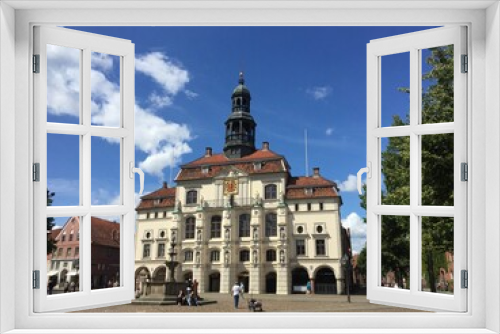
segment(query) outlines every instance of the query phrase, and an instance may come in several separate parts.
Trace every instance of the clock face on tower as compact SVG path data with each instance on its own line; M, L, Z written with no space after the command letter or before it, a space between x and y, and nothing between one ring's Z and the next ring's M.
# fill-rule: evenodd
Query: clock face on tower
M227 179L229 180L224 180L224 195L228 195L237 194L238 192L238 180L236 179Z

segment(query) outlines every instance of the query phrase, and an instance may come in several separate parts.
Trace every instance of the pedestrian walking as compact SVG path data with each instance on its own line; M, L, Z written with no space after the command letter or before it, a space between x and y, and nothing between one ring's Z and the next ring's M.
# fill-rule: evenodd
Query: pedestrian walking
M307 292L305 293L310 294L311 294L311 283L310 279L307 283L306 288Z
M239 282L235 282L234 286L233 286L231 291L233 296L234 302L234 308L238 310L239 298L241 292L241 288L239 284Z

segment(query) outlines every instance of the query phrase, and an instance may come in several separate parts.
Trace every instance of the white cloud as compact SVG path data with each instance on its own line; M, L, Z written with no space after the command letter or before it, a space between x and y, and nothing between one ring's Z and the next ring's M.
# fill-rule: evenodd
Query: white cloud
M184 154L192 152L188 144L192 138L190 130L185 124L170 122L154 114L154 108L163 103L172 102L171 98L190 80L187 71L180 68L169 61L168 57L158 52L141 56L138 62L139 66L135 68L142 71L159 83L168 95L161 97L152 98L151 104L144 108L139 105L135 104L135 144L137 148L147 154L146 159L138 164L146 172L161 177L163 169L170 165L178 164ZM73 53L73 49L48 46L49 65L48 82L48 112L53 114L79 116L79 52ZM114 127L119 126L120 122L120 89L117 83L113 82L102 70L109 69L113 61L103 57L91 71L91 124ZM118 143L117 139L107 138L109 142Z
M156 93L157 92L152 92L154 93L151 93L148 99L149 101L152 105L153 106L157 108L161 108L172 105L173 102L171 97L167 95L161 96Z
M344 219L342 219L342 223L343 227L350 229L351 237L352 251L355 253L359 253L365 245L367 232L367 228L366 224L360 216L356 212L352 212Z
M79 116L80 77L80 51L76 49L66 48L53 45L47 45L47 102L48 112L55 115L62 115Z
M100 69L106 71L107 71L113 68L113 58L117 56L111 56L107 54L104 53L92 52L91 57L91 65L93 69Z
M331 94L332 90L330 86L314 86L316 87L309 88L305 91L310 95L316 100L320 100L324 99Z
M153 78L157 83L161 85L167 94L175 96L179 91L183 90L185 86L190 80L188 71L173 63L165 54L158 52L154 52L138 56L135 62L136 70Z
M198 97L199 95L199 94L190 90L186 89L184 92L186 96L190 99L194 99Z
M55 192L56 196L64 194L65 195L69 195L79 197L79 180L64 179L56 178L52 178L47 180L47 187L50 192Z
M337 184L340 191L347 192L353 192L357 191L357 176L350 174L349 174L346 180L342 181L337 181Z
M333 128L327 128L325 134L328 136L332 135L333 131Z

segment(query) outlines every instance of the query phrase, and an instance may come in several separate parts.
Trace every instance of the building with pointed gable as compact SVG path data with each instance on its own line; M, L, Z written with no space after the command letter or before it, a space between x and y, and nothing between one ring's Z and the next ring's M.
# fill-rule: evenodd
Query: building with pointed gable
M231 96L232 110L225 123L225 142L222 153L214 153L209 146L201 157L180 167L176 180L176 187L169 187L165 182L162 188L142 197L137 209L136 238L136 281L164 281L168 276L165 264L173 241L175 258L180 263L176 270L176 280L197 279L200 293L208 291L228 293L235 281L242 282L249 293L270 293L285 294L306 292L307 281L311 281L313 293L344 293L344 277L340 262L342 255L350 252L348 243L344 240L340 212L342 202L336 183L323 177L319 168L314 168L311 176L292 176L286 158L272 150L268 142L264 142L260 148L255 147L256 123L250 112L251 96L241 72L239 81Z

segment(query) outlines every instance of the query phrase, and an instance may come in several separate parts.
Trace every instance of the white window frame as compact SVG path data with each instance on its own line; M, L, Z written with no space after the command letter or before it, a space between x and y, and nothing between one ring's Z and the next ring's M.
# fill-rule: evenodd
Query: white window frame
M466 306L467 289L459 288L460 270L467 270L466 256L467 198L467 182L461 181L460 169L461 163L467 163L467 133L466 129L467 101L467 78L469 74L462 73L461 64L461 55L467 54L466 27L457 25L448 27L442 27L370 41L367 47L367 156L372 176L367 178L367 262L368 266L367 281L367 297L371 302L386 304L407 304L420 309L431 310L466 311ZM454 217L454 271L456 284L453 295L422 292L420 288L422 246L420 221L424 216L435 217ZM453 44L454 50L454 122L431 124L422 124L421 95L422 70L421 65L423 60L420 50ZM421 204L421 156L422 152L421 135L452 133L454 137L454 177L454 206L426 206ZM380 285L382 257L382 226L383 216L408 216L410 240L410 281L418 284L410 284L410 289L392 289ZM408 66L410 78L410 122L409 126L393 127L381 127L381 97L383 68L382 63L385 56L403 53L408 51L410 58ZM410 141L410 205L384 205L381 200L382 147L381 138L408 137Z
M500 73L500 11L497 1L407 1L401 2L371 1L368 8L362 1L336 1L326 2L306 1L226 2L222 10L220 3L209 1L203 3L151 2L145 1L141 4L131 1L118 5L110 1L65 3L42 1L35 2L8 1L0 3L0 66L2 73L0 80L0 180L2 184L0 191L0 273L11 273L14 267L15 275L0 275L0 332L17 329L16 333L24 333L23 328L30 328L30 333L42 332L41 329L64 329L64 333L70 333L72 328L87 329L89 333L118 332L122 329L137 328L137 323L142 323L144 328L165 329L165 320L180 329L186 329L186 314L36 314L32 313L31 266L25 259L32 250L30 199L26 194L31 192L30 169L30 134L32 130L30 101L26 97L31 95L29 70L31 37L30 31L33 24L90 25L311 25L423 25L467 24L470 29L470 69L474 72L469 81L469 131L472 135L469 145L470 159L468 188L473 197L469 204L468 216L475 230L468 229L472 240L468 246L469 282L468 296L470 301L468 313L463 314L447 313L425 314L412 313L384 314L354 313L280 314L213 314L188 323L194 334L222 328L253 328L258 324L262 329L258 332L283 332L283 325L304 332L330 328L332 332L352 327L354 316L357 329L349 332L387 333L389 329L397 329L397 333L409 333L411 328L418 328L421 333L457 332L459 328L468 333L491 333L500 331L500 286L499 281L500 261L489 255L500 254L500 228L495 222L500 221L500 176L498 172L500 161L499 109ZM137 11L142 7L156 6L164 8ZM55 9L63 6L68 8L61 10L40 10L44 8ZM121 5L134 9L115 9ZM484 287L488 276L488 294ZM106 12L102 8L115 8ZM484 265L488 256L488 268Z

